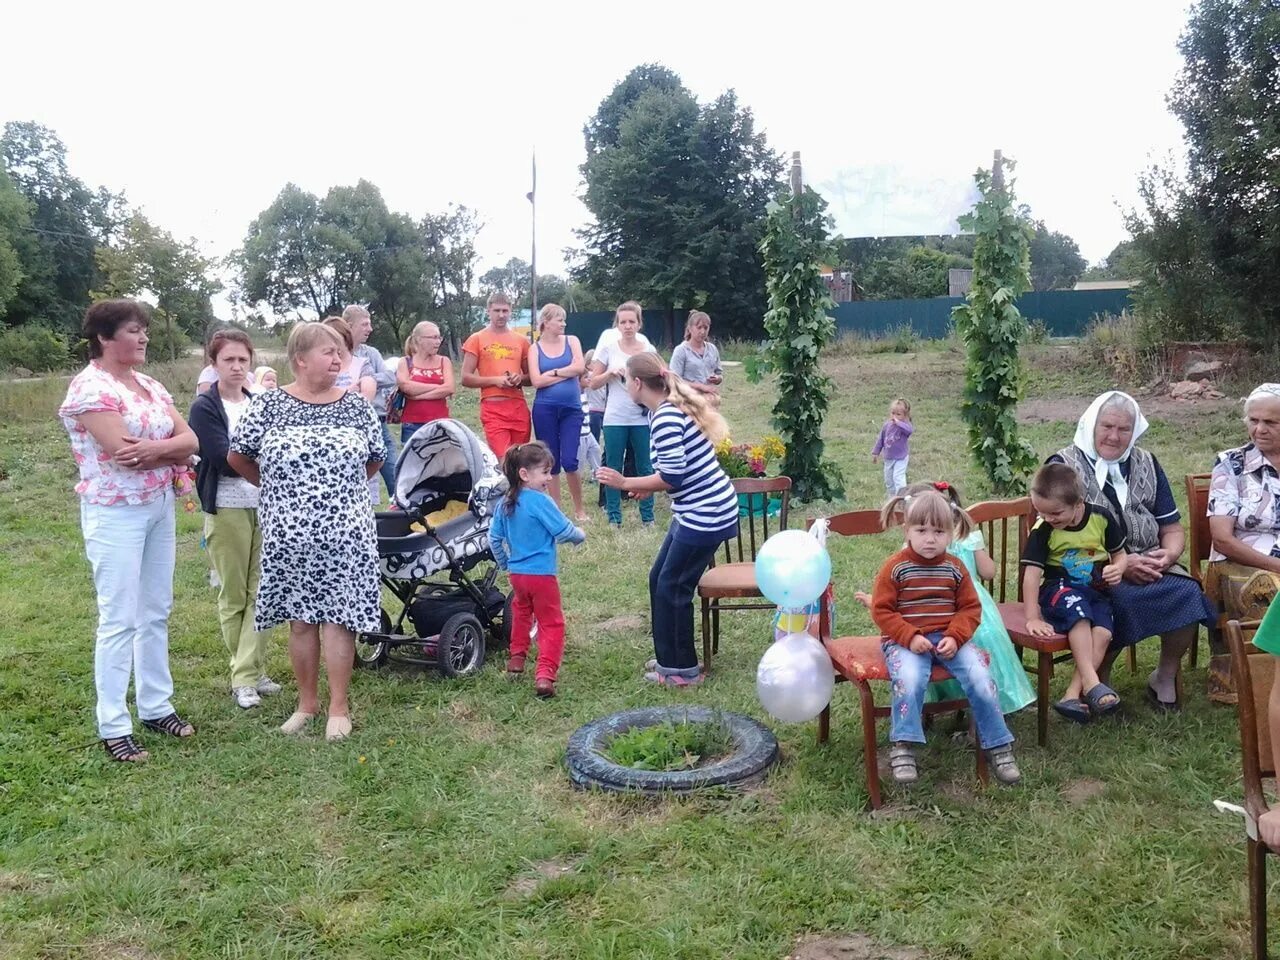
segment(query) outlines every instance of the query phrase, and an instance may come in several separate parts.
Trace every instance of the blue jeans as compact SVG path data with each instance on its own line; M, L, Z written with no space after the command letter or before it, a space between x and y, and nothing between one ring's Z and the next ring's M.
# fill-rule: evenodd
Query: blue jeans
M386 457L379 470L383 481L387 488L389 501L394 502L397 464L397 451L386 418L380 418L381 429L386 450Z
M630 426L620 426L604 425L605 444L604 455L605 465L621 473L624 468L625 453L629 449L634 453L637 477L651 475L653 471L650 460L650 433L648 425ZM605 491L609 523L618 524L622 523L621 491L608 486ZM646 523L654 521L654 500L651 494L638 501L641 520Z
M716 553L717 545L694 545L675 540L673 522L653 564L649 576L651 619L658 673L695 678L699 672L698 656L694 638L694 622L693 599L698 582Z
M400 431L400 441L402 446L407 443L408 439L416 433L425 424L417 423L402 423Z
M945 667L960 684L973 712L981 748L991 749L1013 742L1014 738L1001 713L996 686L978 650L971 642L960 646L955 656L949 661L938 656L936 650L930 654L918 654L893 641L885 640L882 645L892 685L891 742L924 743L923 714L924 699L933 665L937 663ZM943 636L940 631L926 635L935 649Z

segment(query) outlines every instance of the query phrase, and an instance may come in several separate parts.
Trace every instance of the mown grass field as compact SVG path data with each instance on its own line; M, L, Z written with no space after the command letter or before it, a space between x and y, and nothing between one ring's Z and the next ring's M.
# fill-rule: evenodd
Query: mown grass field
M1155 716L1141 701L1155 643L1142 647L1138 675L1118 666L1115 679L1126 706L1119 720L1080 729L1053 722L1047 749L1035 746L1034 712L1013 718L1025 783L1017 789L976 788L969 749L939 729L922 761L923 783L874 817L865 813L856 708L849 687L837 687L831 743L817 748L812 725L775 725L785 759L764 787L742 795L662 802L582 794L569 789L561 757L575 727L606 712L681 698L763 716L754 695L754 667L771 634L765 614L728 616L712 680L685 694L648 688L639 678L647 655L647 569L660 535L640 530L633 511L621 536L594 521L585 547L561 552L569 638L557 700L537 702L529 684L507 684L497 663L471 683L451 683L407 668L357 674L353 686L356 735L340 746L275 731L293 707L289 692L246 714L233 706L196 515L181 515L171 649L179 708L200 726L190 743L145 737L153 760L137 768L109 765L95 739L92 714L93 592L81 547L70 450L53 413L65 383L0 384L0 955L11 960L42 958L782 958L804 932L865 932L887 945L914 945L933 958L1238 958L1247 952L1241 823L1213 812L1213 798L1240 796L1234 713L1205 703L1203 669L1186 677L1191 704L1183 716ZM883 486L867 452L893 395L911 398L917 423L910 477L951 479L974 501L985 493L967 457L959 413L961 357L931 349L914 355L834 355L827 364L837 386L826 432L829 453L844 466L849 506L878 506ZM1076 417L1106 378L1076 370L1071 347L1034 350L1025 432L1043 456L1070 442ZM1183 473L1207 469L1214 451L1243 441L1237 407L1182 407L1148 406L1152 427L1144 442L1165 465L1180 500ZM833 544L842 633L870 625L850 599L894 544L891 538ZM738 440L766 434L774 391L731 373L724 406ZM189 393L197 364L155 370L177 396ZM281 635L271 665L278 679L290 678ZM454 408L474 425L474 399ZM809 505L797 518L847 506Z

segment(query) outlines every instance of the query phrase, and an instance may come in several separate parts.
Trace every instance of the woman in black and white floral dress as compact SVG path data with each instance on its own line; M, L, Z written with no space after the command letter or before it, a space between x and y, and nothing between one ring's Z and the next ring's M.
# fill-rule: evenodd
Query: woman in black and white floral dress
M228 463L248 480L261 486L262 571L256 610L256 628L263 631L287 620L290 624L289 651L299 690L299 707L280 729L299 734L319 712L318 675L322 647L329 686L328 740L341 740L351 733L347 693L354 660L354 632L378 630L380 605L376 529L366 485L386 456L381 427L368 400L334 385L341 368L341 344L335 332L319 323L301 323L291 331L286 352L296 380L285 387L257 395L231 438Z

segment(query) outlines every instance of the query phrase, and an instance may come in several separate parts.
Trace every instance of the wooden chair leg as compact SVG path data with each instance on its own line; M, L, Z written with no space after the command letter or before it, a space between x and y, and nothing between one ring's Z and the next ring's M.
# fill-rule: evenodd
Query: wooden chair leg
M1191 669L1196 669L1198 666L1198 654L1200 642L1200 628L1197 624L1195 635L1189 650L1189 655L1188 662Z
M718 603L712 605L711 611L712 621L712 653L718 653L720 630L720 608Z
M820 745L827 743L829 737L830 723L830 705L828 704L819 715L818 722L817 743Z
M981 785L986 786L989 782L986 754L979 739L975 718L971 713L968 726L975 746L976 758L976 776Z
M1137 674L1138 668L1136 653L1136 644L1129 646L1128 653L1128 657L1131 674Z
M1255 960L1267 960L1266 906L1267 896L1266 873L1266 849L1260 841L1246 838L1249 906L1250 911L1252 956Z
M704 671L709 673L712 654L712 647L710 625L710 600L704 596L701 600L701 627L703 646L703 663Z
M1048 718L1050 689L1050 682L1053 672L1053 659L1051 653L1038 653L1037 682L1038 744L1041 748L1047 745Z
M876 723L874 698L869 685L863 682L857 683L860 702L863 736L864 764L869 806L871 810L879 809L882 805L877 752Z

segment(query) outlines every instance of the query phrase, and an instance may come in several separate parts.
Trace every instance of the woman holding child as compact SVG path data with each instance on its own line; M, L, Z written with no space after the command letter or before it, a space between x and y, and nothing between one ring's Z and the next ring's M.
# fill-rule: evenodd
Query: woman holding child
M1097 672L1102 683L1108 681L1111 665L1119 652L1145 638L1159 634L1162 643L1159 664L1148 678L1147 699L1160 710L1177 710L1176 685L1183 656L1197 636L1198 624L1214 625L1217 614L1194 579L1179 563L1186 538L1168 480L1156 457L1136 444L1149 426L1134 398L1120 391L1108 391L1095 398L1079 420L1072 445L1062 449L1048 461L1071 465L1084 485L1086 502L1109 512L1124 524L1128 555L1122 580L1108 589L1114 621L1112 640Z

